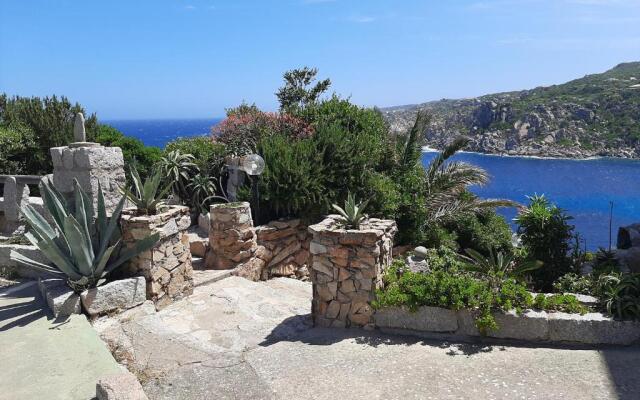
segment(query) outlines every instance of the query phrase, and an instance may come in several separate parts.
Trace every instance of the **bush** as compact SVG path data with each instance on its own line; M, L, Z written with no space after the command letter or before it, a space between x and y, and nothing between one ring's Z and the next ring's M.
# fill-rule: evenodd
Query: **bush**
M509 254L513 252L513 248L511 239L512 233L511 229L505 220L493 210L486 210L478 214L466 213L459 215L443 224L443 227L450 232L456 233L456 241L459 249L473 249L485 255L489 255L491 251Z
M80 112L84 113L84 108L77 103L73 104L65 97L59 98L55 96L41 98L37 97L27 98L18 96L11 98L3 93L0 97L0 126L7 127L24 127L33 133L36 146L30 154L26 174L42 175L52 172L52 166L49 149L53 147L66 145L73 141L73 128L76 113ZM93 114L86 117L85 125L88 139L93 141L98 128L97 117Z
M213 142L210 137L201 136L186 138L179 138L172 141L167 144L163 152L165 155L173 151L178 151L182 154L191 154L194 158L194 162L199 169L200 173L211 178L219 179L225 163L224 159L225 155L225 148L223 144Z
M617 318L625 320L635 320L640 319L640 274L636 273L634 274L626 274L622 275L618 274L604 275L599 278L597 294L606 311Z
M259 180L260 202L260 220L270 220L282 217L297 216L311 220L319 217L329 209L329 200L324 181L324 165L313 141L307 140L292 142L285 135L274 135L263 138L259 143L258 151L265 160L265 169Z
M572 293L590 295L593 293L594 287L594 282L591 276L585 276L574 273L568 273L557 279L552 285L554 292L561 293Z
M0 126L0 174L29 174L33 167L32 160L34 153L37 153L38 149L33 132L29 129L23 126L12 126L8 127Z
M556 294L548 296L544 294L537 294L533 303L533 307L539 309L549 311L557 311L561 312L585 314L589 310L583 305L582 305L574 295Z
M373 303L375 308L394 306L407 306L410 310L415 311L421 306L429 306L446 308L455 310L468 309L474 313L477 328L484 334L498 328L491 311L500 310L505 311L515 309L520 311L532 304L532 296L523 285L512 279L507 279L497 291L491 289L487 283L465 274L455 273L444 270L436 270L429 274L415 273L406 270L406 266L403 261L397 259L384 275L385 289L376 291L376 299Z
M99 125L97 132L94 139L96 142L106 146L110 146L121 147L125 165L130 166L135 166L140 176L144 179L152 174L154 165L161 159L161 149L151 146L145 146L141 140L126 136L117 129L107 125Z
M532 274L534 286L537 290L551 291L553 282L560 277L572 271L572 265L573 261L569 255L572 245L574 227L567 222L572 218L565 214L563 210L553 205L543 196L532 196L530 200L530 205L515 218L518 225L518 232L521 236L522 243L531 258L542 261L544 265Z

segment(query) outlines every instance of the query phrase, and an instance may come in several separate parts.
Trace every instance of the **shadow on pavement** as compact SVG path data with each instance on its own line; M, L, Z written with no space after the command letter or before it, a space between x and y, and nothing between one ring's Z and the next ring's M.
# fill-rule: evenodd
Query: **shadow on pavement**
M52 318L43 301L35 284L30 284L16 290L8 291L11 287L5 289L0 295L0 332L8 330L17 327L23 327L43 317Z

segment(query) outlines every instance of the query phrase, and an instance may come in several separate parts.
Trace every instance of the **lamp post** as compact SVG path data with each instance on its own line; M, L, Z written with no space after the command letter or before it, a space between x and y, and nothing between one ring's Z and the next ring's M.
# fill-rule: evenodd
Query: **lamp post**
M258 177L264 170L265 166L265 162L263 158L257 154L252 154L241 157L240 162L241 169L249 175L251 179L252 195L254 206L254 220L256 224L259 224L259 198Z

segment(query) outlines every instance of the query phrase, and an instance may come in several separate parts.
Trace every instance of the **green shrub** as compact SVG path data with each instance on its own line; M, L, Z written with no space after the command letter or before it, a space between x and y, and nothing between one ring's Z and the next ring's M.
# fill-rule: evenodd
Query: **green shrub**
M619 262L615 256L615 252L607 250L601 247L600 247L598 251L596 252L593 267L593 275L596 276L618 272L620 272Z
M575 313L584 314L588 312L588 308L581 304L574 295L556 294L548 296L544 294L537 294L533 303L533 307L537 309L549 311L557 311L569 313Z
M154 165L161 159L161 149L151 146L146 146L138 139L126 136L118 130L110 126L100 124L94 140L99 143L105 146L110 146L121 147L125 164L126 166L135 166L138 172L143 179L151 175Z
M442 226L447 230L456 234L456 241L460 249L473 249L487 256L491 251L509 254L513 252L512 239L512 231L505 219L499 215L493 210L485 210L478 214L470 213L463 213L445 222Z
M593 279L589 276L580 275L575 273L568 273L557 279L552 285L554 292L561 293L573 293L591 295L594 289L594 284Z
M37 97L9 97L4 93L0 97L0 125L13 127L22 126L33 133L36 146L30 154L26 173L38 175L46 174L52 172L52 165L49 150L52 147L68 145L73 139L73 129L76 112L86 112L78 103L73 104L65 97L58 97L54 96L41 98ZM88 140L94 140L98 125L96 115L86 115L85 125Z
M181 138L175 139L167 144L163 152L165 155L173 151L178 151L183 154L190 154L194 157L193 161L199 169L202 174L212 178L219 179L222 170L225 164L224 158L225 156L225 149L224 145L214 142L210 137L202 136L195 136L197 137Z
M295 142L291 142L288 137L281 135L274 135L263 138L259 143L258 150L265 161L265 169L259 180L261 220L270 220L282 217L296 216L311 220L317 219L328 210L330 200L324 182L324 170L325 166L322 162L322 154L318 153L314 142L308 139Z
M573 260L569 255L572 245L574 227L567 222L572 218L565 214L563 210L553 205L543 196L532 196L528 207L519 213L516 219L523 246L527 249L529 256L533 259L543 261L543 266L532 274L534 286L537 290L550 291L554 281L565 274L572 271Z
M414 273L406 270L406 266L403 261L397 259L384 275L384 290L376 290L376 300L372 303L375 308L394 306L407 306L410 310L415 311L421 306L430 306L446 308L455 310L468 309L474 314L476 326L482 334L498 328L491 311L501 310L505 311L515 309L519 311L530 306L532 302L532 296L523 285L512 279L506 279L497 291L493 289L485 282L464 274L449 272L445 270L436 270L428 274Z
M32 168L32 155L38 151L34 133L29 129L23 126L14 126L8 127L0 126L0 174L29 174Z
M438 248L428 248L425 260L428 266L431 271L445 271L451 273L457 273L465 270L465 264L461 259L458 253L447 247L443 246Z

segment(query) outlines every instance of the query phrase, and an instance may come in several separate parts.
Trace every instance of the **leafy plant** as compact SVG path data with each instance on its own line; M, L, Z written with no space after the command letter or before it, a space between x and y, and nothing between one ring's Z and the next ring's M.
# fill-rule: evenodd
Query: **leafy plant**
M555 311L584 314L588 312L588 308L581 304L574 295L560 294L549 295L541 294L537 294L534 299L533 306L535 308L548 311Z
M47 265L30 259L15 251L11 251L10 255L12 259L24 266L66 278L69 285L74 291L78 292L104 283L106 275L136 255L153 247L159 239L159 233L137 241L132 248L122 248L118 223L125 201L125 196L120 200L111 216L107 217L104 197L101 186L98 187L97 206L97 216L94 220L94 208L92 200L80 187L77 181L74 181L74 207L69 206L63 196L45 179L42 192L44 205L51 216L51 223L30 205L25 205L21 210L30 229L25 235L29 241L39 249L54 265Z
M171 185L169 184L161 190L160 186L162 179L162 175L161 171L157 171L143 182L135 167L131 166L131 178L133 185L133 191L127 188L123 188L123 192L126 196L135 206L139 213L147 215L156 215L158 208L164 203L164 198L171 189Z
M347 198L345 202L344 209L335 204L331 206L337 211L341 217L345 227L355 229L359 229L361 222L367 217L363 210L367 207L368 199L360 203L356 203L355 197L349 192Z
M467 257L462 256L467 262L465 270L476 273L489 283L490 287L495 289L499 289L504 281L509 278L522 281L530 273L538 269L542 266L542 262L532 260L520 261L513 255L499 252L495 255L492 249L488 257L472 249L466 249Z
M210 177L200 174L198 174L191 178L191 182L186 186L191 195L190 203L194 204L194 205L200 213L206 214L208 211L208 206L212 200L216 199L226 200L225 198L215 195L216 191L215 178Z
M552 286L554 291L560 293L573 293L591 295L594 289L594 282L591 276L586 276L573 273L567 273L555 281Z
M467 187L474 185L482 186L489 181L489 177L484 169L464 162L448 162L449 158L468 145L469 139L464 137L458 137L432 160L427 168L426 177L426 203L428 207L428 218L432 223L441 221L462 213L475 213L498 207L514 207L519 205L511 200L492 199L488 200L481 199L467 191Z
M640 274L611 274L601 276L598 283L599 287L598 293L601 302L609 313L619 319L640 319Z
M161 172L168 181L173 194L184 201L187 197L186 187L192 176L199 172L197 167L194 162L194 156L190 154L184 154L177 150L169 152L160 159L159 168Z
M515 221L518 225L518 229L523 245L527 250L531 258L543 261L543 266L532 274L534 286L540 291L551 291L553 282L560 277L573 270L573 261L569 254L572 244L574 227L568 223L572 218L561 209L551 204L544 195L529 197L530 203L527 207L521 210Z
M604 248L600 247L595 256L595 259L593 267L593 275L598 276L604 274L609 274L620 271L619 261L617 259L614 251L608 250Z

